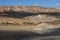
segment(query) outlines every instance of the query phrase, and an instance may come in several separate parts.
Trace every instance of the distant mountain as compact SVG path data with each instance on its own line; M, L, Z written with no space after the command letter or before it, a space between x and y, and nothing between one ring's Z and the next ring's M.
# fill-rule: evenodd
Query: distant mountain
M60 12L60 9L56 8L47 8L36 6L0 6L0 12L13 12L11 11L18 12L29 12L34 13L47 12Z

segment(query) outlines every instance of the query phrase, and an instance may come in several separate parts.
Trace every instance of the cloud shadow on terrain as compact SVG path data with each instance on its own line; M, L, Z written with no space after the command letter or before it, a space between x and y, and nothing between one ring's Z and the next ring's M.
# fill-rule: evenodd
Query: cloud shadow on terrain
M0 13L0 16L8 17L17 18L22 18L30 16L35 16L39 14L42 14L54 17L59 18L60 18L60 13L56 12L46 13L48 12L43 12L37 13L25 12L3 12L5 13Z

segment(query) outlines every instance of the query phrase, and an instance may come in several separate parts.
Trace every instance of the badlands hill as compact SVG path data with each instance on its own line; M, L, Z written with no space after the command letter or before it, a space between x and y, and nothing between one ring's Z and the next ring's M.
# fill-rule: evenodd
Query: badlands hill
M1 27L0 30L10 30L11 31L11 30L18 30L19 27L19 30L29 30L30 31L30 30L39 30L39 29L44 29L49 27L59 27L60 26L60 13L59 13L60 12L59 9L56 8L44 8L44 7L39 7L39 6L0 6L0 25L1 25ZM6 29L6 27L5 28L2 28L2 25L5 25L6 26L7 25L8 29ZM8 27L8 25L11 26L11 27L14 26L12 29ZM20 29L20 27L22 27L23 26L23 28ZM15 27L17 27L17 29L14 29ZM27 28L27 29L24 29ZM36 28L36 27L38 27ZM18 27L17 27L18 26ZM25 26L26 26L26 27ZM24 27L25 27L25 28ZM32 27L33 27L33 28Z
M60 40L59 37L60 39L60 30L59 32L60 28L60 9L56 8L47 8L35 6L0 6L0 40ZM48 36L48 37L47 38L47 36Z
M56 8L47 8L36 6L0 6L0 12L8 12L12 11L17 12L29 12L33 13L46 12L60 12L60 9Z

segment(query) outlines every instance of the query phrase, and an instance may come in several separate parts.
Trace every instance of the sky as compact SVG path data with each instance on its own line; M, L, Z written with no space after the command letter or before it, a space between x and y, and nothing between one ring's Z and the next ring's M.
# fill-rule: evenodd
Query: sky
M56 8L60 8L60 0L0 0L0 6L8 6L9 5L14 6L18 5L23 6L38 6L45 7Z

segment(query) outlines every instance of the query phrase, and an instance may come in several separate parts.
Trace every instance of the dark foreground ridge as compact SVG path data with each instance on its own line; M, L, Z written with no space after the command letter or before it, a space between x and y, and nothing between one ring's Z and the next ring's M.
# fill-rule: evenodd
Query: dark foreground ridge
M60 40L60 30L59 32L60 28L55 28L53 29L48 29L48 31L40 33L28 32L30 31L26 32L28 31L19 31L21 32L17 31L13 31L15 32L11 31L0 31L0 40Z

